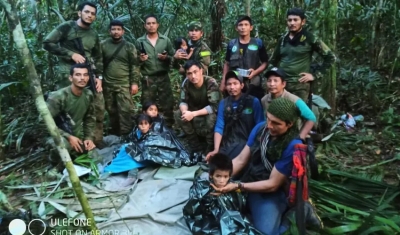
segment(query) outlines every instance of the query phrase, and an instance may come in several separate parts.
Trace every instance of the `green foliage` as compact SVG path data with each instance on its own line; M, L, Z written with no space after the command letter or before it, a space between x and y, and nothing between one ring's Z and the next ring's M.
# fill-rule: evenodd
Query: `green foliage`
M387 110L382 113L380 117L380 122L381 120L382 124L386 125L389 127L400 127L400 115L395 110L393 107L389 107Z
M325 228L323 234L395 234L400 232L400 218L398 215L399 208L395 208L395 200L400 194L397 187L390 186L375 180L370 180L364 176L360 176L356 174L330 170L326 175L330 182L310 180L310 188L311 196L316 204L322 218L329 227Z
M383 154L393 156L398 145L400 120L399 109L399 81L394 78L400 77L400 63L396 64L400 47L400 2L393 0L338 0L336 45L338 85L337 95L340 112L361 113L377 124L376 131L360 126L355 134L341 130L335 131L330 139L317 146L317 150L321 171L327 181L317 182L312 180L310 186L313 198L325 222L327 229L320 234L399 234L400 218L394 202L399 190L380 182L388 174L384 165L390 160L382 160ZM100 1L96 22L93 26L103 39L108 37L108 25L111 19L118 19L124 22L126 26L125 38L132 42L144 34L143 17L150 12L159 16L159 31L172 39L179 36L187 36L186 24L193 20L200 20L204 27L204 38L210 46L212 31L212 19L213 1L206 0L192 1L177 0L129 1L108 1ZM11 149L22 149L25 139L38 139L43 132L35 109L26 90L29 79L19 60L6 24L0 16L0 52L3 60L0 64L0 84L10 84L17 81L23 85L11 86L2 91L1 107L4 126L3 135L5 144ZM77 18L76 8L78 1L19 1L21 23L40 78L45 91L57 72L57 58L49 54L41 48L44 37L57 25L66 20ZM295 6L305 7L307 11L307 28L323 38L328 32L323 23L330 9L322 7L323 0L303 1L251 0L251 13L254 23L252 35L262 38L270 55L277 40L286 31L286 9ZM226 15L221 21L223 26L222 39L224 47L229 40L237 36L234 24L239 15L245 14L245 1L224 1ZM225 53L225 49L213 52L212 68L217 79L221 76ZM170 73L175 99L179 97L181 77L176 70ZM86 154L74 161L97 171L94 162ZM9 175L0 185L16 185L22 183ZM140 91L134 98L137 110L140 110ZM367 165L371 162L378 162L383 164ZM31 141L27 141L26 147L31 147ZM382 148L382 154L376 154ZM337 172L338 168L346 172Z

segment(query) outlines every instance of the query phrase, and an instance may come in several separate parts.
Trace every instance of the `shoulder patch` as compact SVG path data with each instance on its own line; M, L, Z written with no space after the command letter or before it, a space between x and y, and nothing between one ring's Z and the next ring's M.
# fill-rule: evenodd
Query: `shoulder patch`
M237 46L236 45L232 47L232 52L236 52L237 50Z
M248 49L254 51L258 50L258 45L254 44L252 44L248 46Z
M211 52L209 51L201 51L200 54L201 57L210 56L211 54Z

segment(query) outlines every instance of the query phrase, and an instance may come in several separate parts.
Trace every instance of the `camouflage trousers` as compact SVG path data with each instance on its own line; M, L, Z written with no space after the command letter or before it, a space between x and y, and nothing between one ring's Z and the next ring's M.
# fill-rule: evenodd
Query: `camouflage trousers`
M171 82L169 77L167 73L165 75L149 76L144 76L142 83L142 90L141 99L142 105L146 101L152 101L157 103L159 110L159 112L163 114L165 121L166 125L171 128L174 123L173 110L174 104L174 100L171 86Z
M94 142L95 144L101 142L103 139L103 126L105 110L103 92L96 92L94 95L94 100L96 123L94 133ZM55 90L57 90L65 87L71 85L71 83L69 79L69 73L63 72L65 71L60 71L57 76L55 82Z
M109 134L119 136L128 134L132 131L133 127L134 104L132 97L130 93L130 89L129 85L125 86L115 86L103 84L105 107L109 117Z
M187 136L188 141L191 148L196 147L196 145L199 145L199 137L205 138L206 142L209 147L214 146L214 129L216 121L216 114L214 113L205 116L201 116L195 117L192 121L188 122L181 119L182 114L180 110L174 112L175 121L177 124L183 131Z
M285 89L295 95L299 97L305 102L307 103L308 98L310 89L310 83L301 83L297 81L292 82L287 80Z
M96 122L95 126L94 135L94 143L98 145L100 143L99 142L103 141L103 132L105 109L105 104L104 99L103 92L96 92L94 95L94 101L93 99L94 105Z

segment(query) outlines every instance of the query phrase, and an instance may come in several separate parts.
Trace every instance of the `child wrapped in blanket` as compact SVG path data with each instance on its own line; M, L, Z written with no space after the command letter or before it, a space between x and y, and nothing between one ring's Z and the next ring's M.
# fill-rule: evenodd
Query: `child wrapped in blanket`
M223 194L215 191L212 185L218 188L226 186L231 180L231 176L233 169L232 161L227 155L219 153L209 160L209 178L202 175L195 179L189 193L189 199L183 210L183 214L187 224L193 234L258 234L262 234L253 227L250 224L244 217L246 200L244 194L239 190Z
M128 172L128 178L119 186L125 187L130 185L135 182L138 178L139 169L151 165L161 165L174 168L178 168L183 165L187 166L194 165L196 162L192 160L190 155L184 148L184 147L169 129L164 126L164 120L161 115L159 115L157 106L154 102L148 101L143 104L142 107L143 113L139 114L136 121L137 125L129 135L126 140L127 144L122 145L115 153L115 157L109 165L105 169L105 173L117 173Z

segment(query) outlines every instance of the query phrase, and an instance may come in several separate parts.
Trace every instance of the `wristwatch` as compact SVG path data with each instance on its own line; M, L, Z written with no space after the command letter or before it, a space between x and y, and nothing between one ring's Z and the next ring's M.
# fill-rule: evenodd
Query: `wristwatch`
M244 190L242 182L239 181L237 184L237 189L241 191L245 191Z
M98 79L103 80L103 76L101 74L100 76L99 74Z

